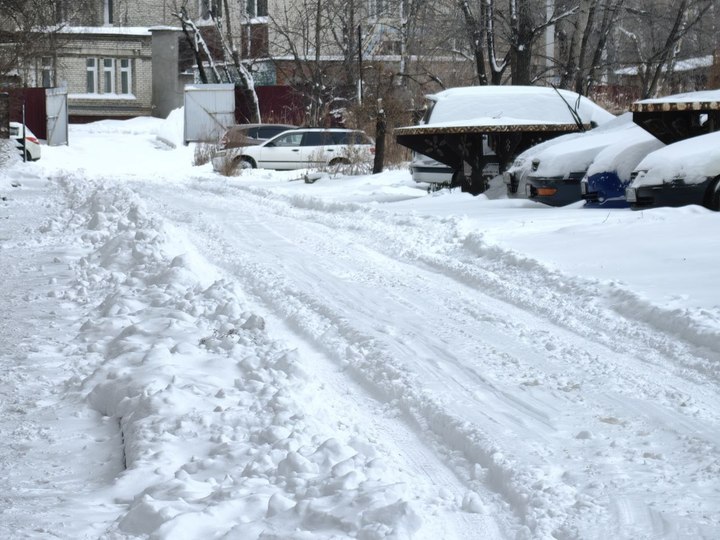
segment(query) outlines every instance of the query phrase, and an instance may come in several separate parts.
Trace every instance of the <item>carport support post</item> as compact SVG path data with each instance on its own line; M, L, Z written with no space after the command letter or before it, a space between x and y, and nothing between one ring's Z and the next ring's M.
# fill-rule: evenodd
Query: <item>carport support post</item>
M453 185L460 186L462 191L477 195L486 191L487 187L487 181L483 175L483 171L486 163L483 146L484 133L467 133L456 135L447 135L445 140L447 144L459 161L459 165L455 172L453 180Z
M382 101L382 99L377 99L377 108L375 142L375 151L373 169L373 175L383 171L385 147L386 129L386 117Z
M23 162L27 162L26 139L26 130L27 132L26 124L25 103L23 100L22 109L22 125L23 129L22 138Z

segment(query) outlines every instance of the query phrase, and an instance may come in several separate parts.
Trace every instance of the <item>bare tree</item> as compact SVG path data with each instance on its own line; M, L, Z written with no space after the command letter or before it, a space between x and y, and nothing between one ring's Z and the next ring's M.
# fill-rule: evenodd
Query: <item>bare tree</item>
M608 38L622 16L625 0L572 0L565 8L573 11L571 15L560 22L556 34L560 46L556 56L553 60L559 75L559 86L566 88L570 88L581 94L587 94L595 83L605 55Z
M333 100L348 95L348 88L340 88L347 83L348 78L341 75L343 51L334 45L333 31L338 31L332 19L332 15L321 0L300 0L295 2L284 2L277 12L270 16L271 24L276 39L273 45L279 58L288 60L276 61L276 69L295 90L306 98L307 110L307 122L311 125L321 125L333 104ZM346 27L346 34L349 40L350 29Z
M682 42L704 19L713 5L713 0L680 0L676 2L643 0L632 0L629 4L627 14L622 23L619 38L622 49L621 60L623 64L637 66L640 81L642 97L650 97L656 94L670 71L673 61L682 50Z
M0 81L8 82L13 79L17 84L25 85L31 82L27 75L32 68L36 59L46 56L54 56L57 51L57 43L56 36L69 20L75 19L78 13L92 13L94 6L90 0L79 0L72 2L61 0L0 0L0 13L3 17L0 21Z
M502 3L495 0L485 0L473 3L477 6L473 11L470 0L459 0L458 4L463 14L466 32L469 37L469 48L475 60L476 69L479 84L500 84L507 69L510 68L512 84L519 85L531 84L537 77L533 70L538 57L537 42L547 29L576 12L577 8L559 9L555 8L548 15L546 7L546 0L508 0ZM491 73L488 81L486 69L486 63ZM504 55L500 56L501 49L505 51Z
M185 0L177 11L172 14L179 22L187 41L190 45L194 55L200 79L205 84L212 82L218 83L223 82L233 83L238 88L249 105L250 116L249 121L256 124L261 120L258 97L256 93L252 76L241 60L239 52L236 46L232 29L231 17L227 0L225 0L226 25L223 33L222 21L211 8L207 14L214 26L205 26L213 31L220 46L222 58L216 59L201 30L189 15L187 9L187 0ZM211 77L207 74L206 65L209 70Z

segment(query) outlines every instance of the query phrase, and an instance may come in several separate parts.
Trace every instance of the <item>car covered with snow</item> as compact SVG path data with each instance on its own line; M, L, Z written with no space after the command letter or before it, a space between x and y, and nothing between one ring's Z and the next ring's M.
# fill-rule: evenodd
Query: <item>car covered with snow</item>
M625 192L632 209L660 206L681 206L698 203L714 210L720 210L719 192L720 158L717 147L719 140L717 133L720 129L720 90L708 90L639 101L632 105L633 120L668 146L646 156L637 166L632 174L632 182Z
M242 147L237 158L240 166L244 168L260 168L286 170L332 166L362 162L371 162L375 151L374 141L361 130L341 129L303 128L284 132L266 141L254 146Z
M19 122L9 122L9 133L10 139L15 141L18 148L26 161L36 161L40 159L41 155L41 149L40 142L37 137L33 134L31 130Z
M587 207L626 207L625 193L630 184L632 171L645 156L665 145L708 133L720 127L716 113L720 96L720 90L691 92L644 100L633 103L630 108L634 122L645 130L646 135L639 131L636 137L629 138L615 146L607 149L599 154L582 183L581 187Z
M626 199L634 210L662 206L681 206L693 204L701 205L716 211L720 211L720 131L688 139L661 148L647 155L637 166L632 174L632 182L626 191Z
M643 131L632 122L632 116L627 113L603 125L570 140L553 145L538 153L532 158L530 171L526 180L526 194L529 199L553 206L563 206L581 200L581 181L590 165L599 152L611 145L630 137L634 131Z
M560 136L532 146L517 156L510 167L503 172L503 180L506 186L507 196L510 198L526 198L526 187L527 177L532 171L534 158L550 147L570 141L582 135L585 132L575 132Z
M429 105L425 120L420 125L395 129L395 136L398 143L442 163L453 171L453 184L461 186L463 190L475 194L484 192L488 185L489 166L497 162L497 172L501 172L522 152L531 146L566 133L581 131L611 120L614 116L590 100L573 92L545 87L519 86L480 86L449 89L427 97Z
M662 142L644 130L639 128L627 134L627 138L613 144L601 151L589 167L585 176L581 182L581 193L587 208L625 208L629 206L625 198L625 191L631 181L631 174L640 161L648 154L664 146Z

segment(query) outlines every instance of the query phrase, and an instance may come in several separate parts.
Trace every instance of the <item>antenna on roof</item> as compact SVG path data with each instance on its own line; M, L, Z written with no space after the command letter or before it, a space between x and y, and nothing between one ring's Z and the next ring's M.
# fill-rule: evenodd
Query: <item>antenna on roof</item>
M571 106L555 85L551 84L552 87L567 106L573 119L578 127L580 131L586 131L585 127L579 114L578 111L580 103L581 97L579 93L575 105L575 107Z

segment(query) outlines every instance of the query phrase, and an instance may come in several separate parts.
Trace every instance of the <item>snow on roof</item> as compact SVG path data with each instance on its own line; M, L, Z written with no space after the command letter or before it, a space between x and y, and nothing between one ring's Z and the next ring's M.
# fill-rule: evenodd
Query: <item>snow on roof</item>
M632 172L639 162L648 154L664 146L665 145L642 128L630 130L624 134L622 140L611 145L599 152L587 171L587 176L607 172L615 172L620 179L629 179Z
M611 120L614 116L588 99L573 92L544 87L520 86L478 86L449 89L426 97L434 102L427 125L400 129L403 133L431 131L437 132L438 129L455 129L460 127L475 128L490 128L495 131L513 126L520 130L534 131L545 130L569 130L577 126L570 108L576 109L582 122L588 125L592 123L601 124Z
M105 26L66 26L59 29L57 33L66 34L89 34L112 35L151 36L150 27L127 27Z
M681 179L687 184L699 183L710 177L714 177L720 174L720 131L691 138L661 148L647 155L638 165L635 170L645 172L638 175L633 183L635 187L646 185L656 185Z
M630 110L633 112L645 112L681 110L720 110L720 90L707 90L701 91L683 93L638 101L632 104Z
M600 151L617 142L626 140L629 134L636 130L643 131L640 127L633 123L631 114L626 113L605 125L558 144L552 145L536 155L533 161L539 163L537 169L533 172L533 176L561 176L571 172L582 172L586 170Z
M483 86L450 89L427 97L435 102L429 123L436 124L445 122L470 121L481 119L493 118L496 124L506 121L511 124L522 123L542 123L561 124L576 123L569 109L577 107L581 120L585 123L595 122L600 123L613 119L612 115L588 99L573 92L545 87L519 86Z
M703 56L676 61L672 67L672 72L681 72L690 71L696 69L711 67L714 62L713 55L707 55ZM638 74L639 70L637 66L630 66L613 71L617 75L634 76ZM667 72L667 66L663 66L662 72Z

